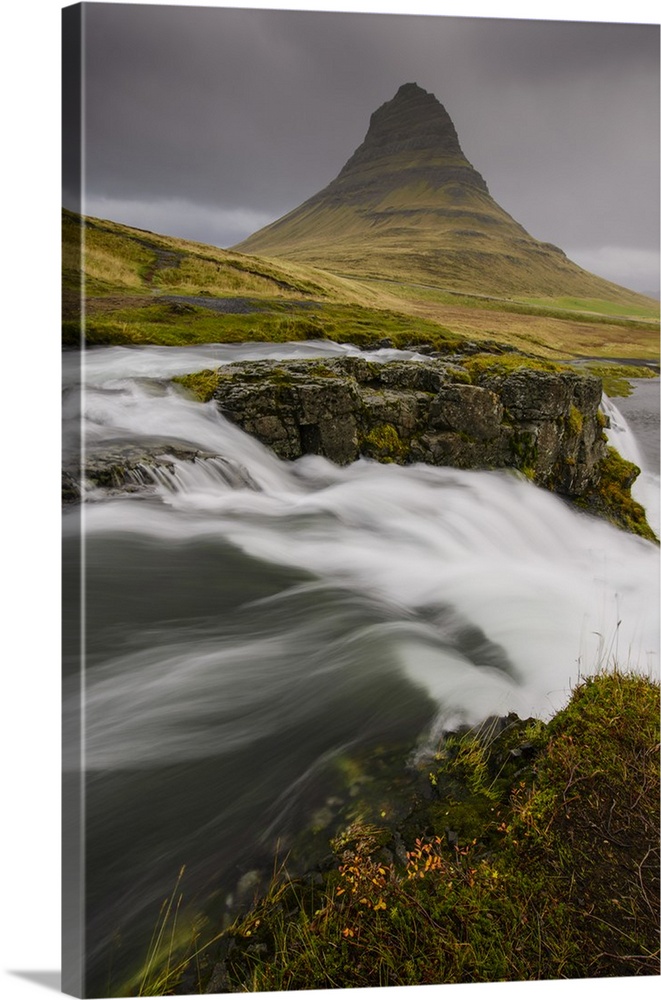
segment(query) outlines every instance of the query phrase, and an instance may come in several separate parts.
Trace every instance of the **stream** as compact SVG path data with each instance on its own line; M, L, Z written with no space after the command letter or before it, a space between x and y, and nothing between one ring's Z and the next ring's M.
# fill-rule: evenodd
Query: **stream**
M64 354L65 438L81 424L85 447L161 438L221 457L193 463L172 458L172 470L157 470L151 491L111 496L90 490L86 503L64 515L64 568L70 584L83 577L84 683L83 751L85 790L87 989L91 995L115 996L143 957L163 899L170 893L184 864L183 895L190 912L222 903L253 870L270 866L274 852L328 799L330 766L335 758L392 742L419 749L444 727L511 711L547 718L565 703L578 677L613 664L659 677L659 548L586 515L513 473L378 464L364 459L342 469L315 455L286 463L223 418L214 405L195 402L170 377L235 360L356 354L376 360L416 356L387 349L366 354L343 344L309 343L212 345L186 348L100 348ZM624 407L605 400L614 445L644 468L637 489L658 532L658 381L642 381ZM80 715L76 610L70 608L69 649L65 662L65 719ZM76 774L79 756L73 753L64 767Z

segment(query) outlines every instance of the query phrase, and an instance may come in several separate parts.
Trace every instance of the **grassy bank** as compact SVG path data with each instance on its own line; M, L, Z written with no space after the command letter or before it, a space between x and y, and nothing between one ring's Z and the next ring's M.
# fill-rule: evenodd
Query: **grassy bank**
M439 324L384 310L339 303L315 303L314 307L294 307L275 299L250 300L242 303L243 313L223 312L210 305L159 299L151 301L117 302L112 309L93 307L85 321L85 342L90 345L131 344L155 344L173 346L201 343L283 342L323 339L360 346L375 346L380 340L387 339L396 347L405 348L425 344L444 351L460 344L459 338ZM74 319L64 323L64 340L67 345L74 346L79 342L80 328Z
M616 363L598 363L590 362L583 366L589 373L601 378L604 392L611 397L629 397L633 391L630 380L634 379L659 378L658 367L653 368L645 366L614 364Z
M446 736L430 759L418 766L416 779L401 787L397 820L378 795L356 800L330 843L331 860L303 877L289 878L286 864L277 871L267 891L191 963L171 961L166 985L162 969L152 971L153 982L174 992L229 992L643 975L658 975L659 805L659 684L633 674L614 672L586 679L576 687L567 706L548 723L509 716L502 725ZM154 995L146 978L142 995Z

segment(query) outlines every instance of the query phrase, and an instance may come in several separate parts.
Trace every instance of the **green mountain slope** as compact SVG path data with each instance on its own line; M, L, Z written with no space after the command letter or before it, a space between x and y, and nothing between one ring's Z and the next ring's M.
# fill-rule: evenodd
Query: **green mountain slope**
M502 296L574 297L612 301L632 305L651 301L578 268L559 248L535 239L491 198L485 181L463 155L452 120L436 98L411 82L373 114L365 140L326 188L280 219L250 236L233 249L246 253L307 263L338 273L365 278L382 278L430 284L443 289Z

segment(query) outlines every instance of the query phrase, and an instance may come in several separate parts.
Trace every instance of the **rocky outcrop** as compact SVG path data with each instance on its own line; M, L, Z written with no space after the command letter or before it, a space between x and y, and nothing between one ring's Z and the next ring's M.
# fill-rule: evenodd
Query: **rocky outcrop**
M84 469L77 462L64 467L62 472L63 500L68 503L79 501L89 491L95 489L111 493L122 493L141 492L155 484L154 472L162 468L173 471L172 458L151 451L148 447L140 448L132 445L115 444L98 451L91 450L86 454Z
M538 484L571 497L580 495L598 480L599 464L607 453L600 410L601 384L598 378L561 371L547 371L521 367L506 372L497 366L472 372L458 365L439 360L375 363L358 357L324 361L256 362L230 364L216 372L212 394L223 414L285 459L295 459L307 454L319 454L342 466L362 457L401 464L420 463L469 469L517 468Z
M172 489L176 481L177 465L202 463L212 467L212 475L232 486L253 486L246 471L228 459L209 452L202 451L182 441L155 440L146 438L138 444L112 442L86 450L84 467L79 460L65 462L62 473L62 500L67 504L115 495L153 492L159 484Z

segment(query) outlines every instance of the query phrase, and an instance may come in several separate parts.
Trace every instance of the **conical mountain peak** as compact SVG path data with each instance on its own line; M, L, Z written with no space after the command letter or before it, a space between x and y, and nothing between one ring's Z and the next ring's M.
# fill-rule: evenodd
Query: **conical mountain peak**
M398 170L447 169L445 174L427 175L428 182L440 184L451 176L447 171L458 168L469 172L462 179L486 191L486 184L465 157L461 149L454 125L447 111L434 95L424 90L415 83L408 83L401 85L394 97L376 110L371 117L368 131L363 142L348 161L338 176L338 182L367 167L389 173L394 164Z
M369 149L386 155L394 147L397 151L404 145L411 150L432 150L458 156L463 156L452 120L445 109L435 97L414 83L408 83L401 86L392 100L385 103L372 114L368 131L363 144L358 150Z
M451 117L436 97L412 81L401 85L394 96L373 112L365 138L330 185L281 218L243 241L234 248L246 253L309 263L341 274L371 278L419 282L453 290L501 295L572 295L609 298L617 297L615 286L579 268L557 247L536 240L490 196L486 183L464 155Z

